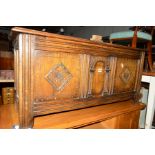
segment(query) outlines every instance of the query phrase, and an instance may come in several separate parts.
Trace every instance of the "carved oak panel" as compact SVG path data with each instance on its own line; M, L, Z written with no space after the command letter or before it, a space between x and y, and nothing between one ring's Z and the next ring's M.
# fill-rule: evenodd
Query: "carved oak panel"
M138 61L135 59L119 58L117 59L116 68L114 87L114 93L128 92L133 91L135 90L136 78L137 74L135 73L137 73Z
M63 63L58 63L60 64L57 64L51 68L51 69L45 77L47 80L55 90L59 92L60 91L62 91L66 85L67 85L72 77L72 75L69 71L64 65Z
M56 52L51 53L43 51L38 51L36 50L34 54L35 58L35 62L34 71L35 79L34 84L35 92L34 97L35 95L35 102L44 101L50 101L58 99L76 98L79 97L80 80L79 76L80 72L80 59L75 55L71 54L59 53L54 53ZM70 91L73 90L75 91Z

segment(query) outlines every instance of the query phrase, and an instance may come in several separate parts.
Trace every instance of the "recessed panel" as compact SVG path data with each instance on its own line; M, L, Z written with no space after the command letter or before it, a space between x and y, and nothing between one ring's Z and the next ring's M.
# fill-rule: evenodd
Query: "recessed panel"
M119 58L117 60L115 75L114 84L114 93L119 93L123 92L134 91L136 81L137 69L137 64L138 66L137 61L139 61L135 59Z
M79 96L79 87L80 81L79 77L80 73L80 64L78 55L63 53L52 53L44 51L35 51L35 59L34 74L35 78L34 85L35 92L34 96L36 101L45 101L58 99L62 99L75 98Z
M104 88L105 73L105 64L102 62L100 61L96 63L94 69L93 79L92 84L92 94L95 95L101 95Z

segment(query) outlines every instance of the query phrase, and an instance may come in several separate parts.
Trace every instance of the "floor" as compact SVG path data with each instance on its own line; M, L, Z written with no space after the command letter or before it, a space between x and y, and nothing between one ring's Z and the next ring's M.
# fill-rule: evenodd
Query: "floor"
M12 126L18 124L18 114L16 109L15 104L7 104L5 105L0 105L0 129L11 129L14 127Z

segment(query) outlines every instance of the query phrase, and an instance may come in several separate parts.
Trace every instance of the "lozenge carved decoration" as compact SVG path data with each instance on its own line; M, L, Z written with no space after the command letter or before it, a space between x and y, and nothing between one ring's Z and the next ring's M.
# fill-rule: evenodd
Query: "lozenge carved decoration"
M45 77L46 79L52 86L56 91L60 91L64 89L65 85L67 85L70 80L72 77L72 75L66 67L61 63L59 64L58 64L53 67L52 68Z
M126 84L126 82L127 84L130 79L131 77L131 72L128 67L124 67L126 68L123 68L122 73L120 75L121 80Z

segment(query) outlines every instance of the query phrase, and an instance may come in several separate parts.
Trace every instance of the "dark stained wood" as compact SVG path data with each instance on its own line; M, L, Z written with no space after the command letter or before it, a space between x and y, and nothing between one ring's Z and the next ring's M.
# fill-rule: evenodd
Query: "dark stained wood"
M20 127L23 128L33 127L33 118L36 116L65 111L79 109L104 104L128 100L130 99L135 100L135 96L138 96L141 76L143 63L143 50L104 43L98 43L89 40L60 35L20 28L17 27L12 29L13 32L15 52L15 78L16 100L19 104L19 113Z
M101 128L101 125L99 124L98 123L102 122L103 126L103 128L138 128L139 115L139 111L146 107L145 106L145 105L141 103L135 104L130 100L131 101L122 102L118 102L114 104L111 104L99 106L73 111L56 114L49 115L40 117L35 117L34 122L34 126L33 128L41 129L46 128L56 128L54 129L63 128L82 128L85 126L91 126L88 128ZM93 126L93 124L95 124L97 123L97 127Z

